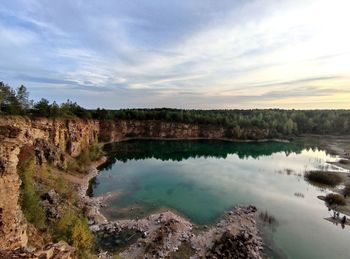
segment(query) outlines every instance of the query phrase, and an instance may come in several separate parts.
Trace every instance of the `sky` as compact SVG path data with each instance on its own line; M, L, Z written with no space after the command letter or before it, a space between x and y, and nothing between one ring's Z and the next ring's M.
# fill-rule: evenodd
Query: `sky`
M248 109L252 108L325 109L350 108L350 0L196 0L103 0L58 0L0 0L0 80L14 87L24 84L30 92L30 97L36 100L43 98L60 102L70 99L87 108L105 107L109 109L166 107L192 109Z

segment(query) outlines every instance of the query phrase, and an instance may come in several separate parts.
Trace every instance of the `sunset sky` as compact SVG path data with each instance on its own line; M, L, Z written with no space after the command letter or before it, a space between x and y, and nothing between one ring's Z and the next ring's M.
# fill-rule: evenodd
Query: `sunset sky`
M165 107L210 109L215 108L290 108L302 109L325 108L350 108L350 0L255 0L178 0L174 1L156 0L93 0L76 1L68 0L51 1L13 0L1 0L0 17L0 80L14 87L24 84L29 90L33 99L37 100L43 97L61 102L69 98L87 108Z

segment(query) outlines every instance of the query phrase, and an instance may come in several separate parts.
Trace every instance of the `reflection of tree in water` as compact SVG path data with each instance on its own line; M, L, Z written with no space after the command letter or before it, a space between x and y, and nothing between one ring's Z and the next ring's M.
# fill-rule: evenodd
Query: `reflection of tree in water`
M89 182L89 185L86 193L87 193L88 196L91 197L93 196L93 190L96 189L99 184L99 183L96 177L92 178Z
M125 162L132 159L136 160L153 158L163 160L181 161L191 158L207 157L224 158L231 154L237 154L240 159L252 158L256 159L262 156L268 156L278 152L284 152L287 156L292 153L299 153L305 148L304 144L295 142L289 143L274 142L254 143L239 143L215 140L132 140L128 141L105 145L104 149L108 155L108 161L99 169L104 169L108 168L117 161L121 161Z

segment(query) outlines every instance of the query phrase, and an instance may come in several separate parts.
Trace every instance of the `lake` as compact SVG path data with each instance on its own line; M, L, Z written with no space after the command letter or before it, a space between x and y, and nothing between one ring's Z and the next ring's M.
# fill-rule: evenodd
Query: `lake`
M113 196L102 212L111 220L126 218L140 218L163 209L170 209L189 219L194 223L200 225L212 225L227 210L238 204L254 204L262 212L266 211L277 219L277 223L272 225L261 225L260 227L269 249L268 254L273 257L298 258L349 258L350 250L350 230L347 226L343 229L340 225L335 225L323 219L332 215L323 202L316 197L320 195L325 195L329 190L311 185L304 180L303 173L307 170L319 169L324 170L343 170L328 163L330 161L336 161L337 157L328 155L324 150L309 148L304 143L279 143L275 142L255 143L238 143L208 140L132 140L106 145L105 149L109 157L108 161L100 169L100 174L93 183L93 195L97 196L111 191Z

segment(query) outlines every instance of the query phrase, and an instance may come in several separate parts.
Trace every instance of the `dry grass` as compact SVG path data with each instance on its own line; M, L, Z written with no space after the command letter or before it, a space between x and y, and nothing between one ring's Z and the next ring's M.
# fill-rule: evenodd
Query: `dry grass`
M329 193L331 194L327 194L325 200L329 205L346 205L346 203L345 199L342 195L335 193Z
M340 174L336 172L320 171L308 171L310 172L306 172L304 176L307 181L320 184L327 185L333 187L334 187L342 183L343 179L341 175L338 175Z

